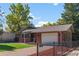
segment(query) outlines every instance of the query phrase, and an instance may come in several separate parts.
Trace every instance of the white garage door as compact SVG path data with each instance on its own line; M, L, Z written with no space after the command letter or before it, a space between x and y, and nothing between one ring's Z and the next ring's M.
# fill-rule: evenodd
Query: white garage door
M48 43L57 42L58 40L58 33L42 33L42 43Z

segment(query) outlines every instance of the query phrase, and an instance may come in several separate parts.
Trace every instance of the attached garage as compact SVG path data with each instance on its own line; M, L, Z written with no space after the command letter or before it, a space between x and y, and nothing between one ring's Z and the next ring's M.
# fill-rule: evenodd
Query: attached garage
M47 43L58 42L58 33L42 33L41 36L42 43Z

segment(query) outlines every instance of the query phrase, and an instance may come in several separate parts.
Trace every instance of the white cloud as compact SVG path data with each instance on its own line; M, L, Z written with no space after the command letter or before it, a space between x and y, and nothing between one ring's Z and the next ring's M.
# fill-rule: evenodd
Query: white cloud
M49 22L47 21L41 21L39 22L34 26L39 27L40 27L44 24L47 24Z
M28 14L32 17L33 17L34 20L37 19L41 18L39 17L34 16L32 13Z
M53 3L54 6L57 6L59 4L57 3Z
M28 14L31 16L32 14L33 13Z

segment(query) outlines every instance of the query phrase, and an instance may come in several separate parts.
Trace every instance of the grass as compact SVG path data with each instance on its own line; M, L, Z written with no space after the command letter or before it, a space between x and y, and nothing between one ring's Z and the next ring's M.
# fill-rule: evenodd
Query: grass
M30 44L18 43L0 43L0 52L3 51L12 51L16 49L28 48L34 46Z

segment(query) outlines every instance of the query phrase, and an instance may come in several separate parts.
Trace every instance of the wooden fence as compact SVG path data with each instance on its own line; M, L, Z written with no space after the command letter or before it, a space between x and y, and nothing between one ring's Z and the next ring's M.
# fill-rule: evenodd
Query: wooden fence
M15 37L15 34L13 33L7 32L5 32L1 34L0 37L0 42L8 42L6 41L10 42L8 41L14 41Z

